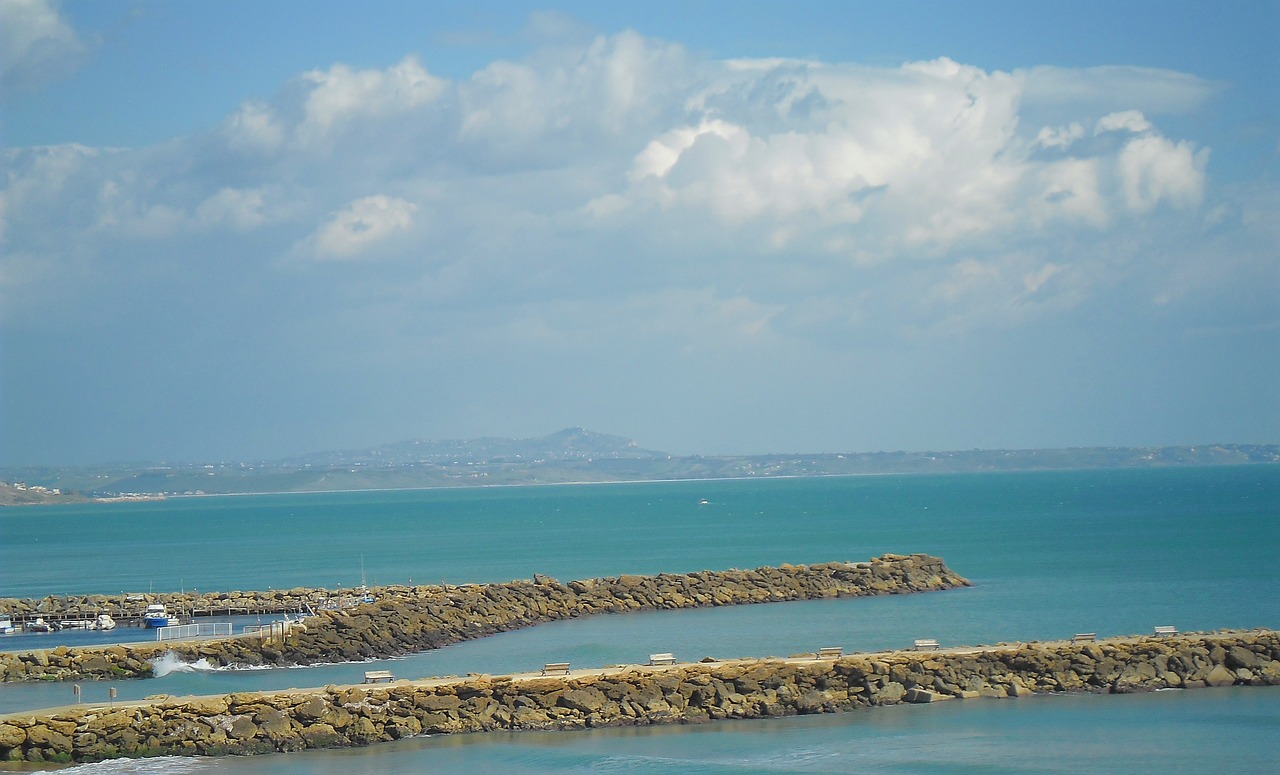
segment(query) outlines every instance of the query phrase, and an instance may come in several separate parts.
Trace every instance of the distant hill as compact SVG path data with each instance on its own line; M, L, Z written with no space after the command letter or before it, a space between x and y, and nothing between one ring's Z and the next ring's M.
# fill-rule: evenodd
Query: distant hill
M316 453L279 462L283 464L306 465L341 465L355 463L386 465L407 465L424 463L453 464L490 462L579 461L597 459L637 459L665 457L664 453L641 449L633 441L619 436L597 433L580 428L569 428L546 436L528 439L490 437L471 440L448 440L444 441L414 440L388 444L364 450Z
M66 493L56 488L50 488L40 485L28 485L22 482L0 482L0 506L78 502L88 501L87 497L79 493Z
M445 441L404 441L362 450L324 452L274 461L194 464L121 464L92 467L36 467L0 469L0 481L38 483L0 486L0 505L181 495L388 489L596 482L849 475L1236 465L1280 463L1280 445L1215 445L1148 448L1096 448L750 455L746 456L675 456L643 448L623 437L570 428L545 436L525 439L503 438Z

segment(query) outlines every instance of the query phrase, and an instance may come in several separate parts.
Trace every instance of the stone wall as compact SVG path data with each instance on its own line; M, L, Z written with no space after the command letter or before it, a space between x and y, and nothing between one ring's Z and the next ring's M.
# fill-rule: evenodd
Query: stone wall
M358 590L336 590L297 588L288 590L213 592L183 592L124 595L52 595L41 598L0 598L0 611L11 614L17 620L25 620L39 616L49 621L93 619L104 612L121 621L140 620L148 603L164 603L170 612L184 617L197 616L298 612L308 607L317 608L329 601L354 600L362 593Z
M658 667L617 667L564 678L505 676L230 695L212 698L164 699L112 708L88 707L47 714L0 717L0 759L35 761L84 761L121 756L246 754L371 744L425 733L438 734L496 730L561 729L703 721L845 711L853 708L957 698L1016 697L1035 692L1127 692L1229 685L1280 685L1280 632L1254 631L1157 638L1120 639L1087 644L1060 643L937 652L898 652L827 659L743 660Z
M152 671L149 660L167 651L190 663L202 659L219 666L302 665L392 657L543 623L594 614L932 591L970 585L967 580L951 571L940 558L916 554L883 556L866 562L815 564L649 576L628 575L562 583L544 576L504 583L383 588L376 590L377 602L308 617L302 627L292 628L283 640L242 637L214 641L132 644L109 647L63 648L29 653L0 653L0 681L149 677Z

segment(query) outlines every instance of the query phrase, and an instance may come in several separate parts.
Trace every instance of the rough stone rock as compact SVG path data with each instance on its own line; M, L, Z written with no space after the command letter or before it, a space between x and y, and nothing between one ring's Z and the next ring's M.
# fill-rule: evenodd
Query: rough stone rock
M256 724L250 719L244 716L240 716L235 719L227 730L228 736L237 740L245 740L254 737L258 734L258 729Z
M1223 665L1219 664L1214 666L1205 677L1204 681L1207 685L1215 687L1222 686L1229 686L1234 684L1236 680L1236 676L1228 669Z
M1257 667L1260 663L1259 656L1250 650L1238 645L1230 648L1226 653L1224 660L1226 666L1233 669L1244 668L1252 668Z
M299 734L302 739L309 748L327 748L333 746L339 739L337 732L333 727L322 722L317 722L304 725Z
M280 710L272 708L259 715L256 719L260 732L273 739L277 739L292 736L292 723L290 717Z
M16 748L22 745L27 739L27 734L25 730L20 727L9 724L0 724L0 748Z
M887 683L884 687L874 693L873 697L878 704L889 704L899 702L906 693L906 689L900 682L892 681Z
M43 724L36 724L27 729L26 736L28 745L60 751L70 750L71 742L70 736Z
M587 714L598 712L608 701L604 694L594 687L578 689L571 689L560 696L557 704Z

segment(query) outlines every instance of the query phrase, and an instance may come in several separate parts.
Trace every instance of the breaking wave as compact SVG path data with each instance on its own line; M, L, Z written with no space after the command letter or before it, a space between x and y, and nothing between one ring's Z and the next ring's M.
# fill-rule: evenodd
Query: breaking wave
M211 672L219 669L204 658L200 659L193 663L184 662L172 652L168 652L150 660L153 670L153 675L157 678L174 673Z
M59 775L187 775L210 771L214 765L211 760L191 757L166 756L138 759L118 759L78 765L58 770Z

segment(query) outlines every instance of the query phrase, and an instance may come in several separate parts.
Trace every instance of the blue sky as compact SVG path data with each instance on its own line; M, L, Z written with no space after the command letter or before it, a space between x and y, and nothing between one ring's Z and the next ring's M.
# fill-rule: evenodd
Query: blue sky
M216 3L0 1L0 118L6 171L0 214L0 464L251 459L417 438L538 435L574 425L629 436L647 448L690 453L1280 442L1280 197L1276 177L1280 145L1280 3L897 2Z

